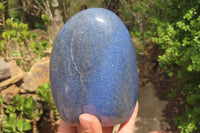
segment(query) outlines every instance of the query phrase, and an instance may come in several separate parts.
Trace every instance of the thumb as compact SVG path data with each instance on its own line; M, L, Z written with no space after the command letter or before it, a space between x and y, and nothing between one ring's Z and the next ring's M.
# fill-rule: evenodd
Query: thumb
M102 128L99 120L95 116L88 114L81 114L79 117L79 119L81 127L81 133L102 133Z

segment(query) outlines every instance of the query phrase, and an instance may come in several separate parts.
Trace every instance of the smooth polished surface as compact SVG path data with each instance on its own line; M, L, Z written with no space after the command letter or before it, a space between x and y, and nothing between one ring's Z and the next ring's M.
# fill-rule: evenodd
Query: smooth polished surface
M121 20L112 12L101 8L92 8L80 12L67 21L59 33L55 42L54 45L51 57L50 68L50 78L53 96L58 111L62 119L69 124L74 125L78 125L79 121L78 118L81 113L89 113L98 117L103 127L104 126L112 126L116 124L122 123L129 119L134 109L137 99L138 83L138 79L136 59L133 44L129 32Z

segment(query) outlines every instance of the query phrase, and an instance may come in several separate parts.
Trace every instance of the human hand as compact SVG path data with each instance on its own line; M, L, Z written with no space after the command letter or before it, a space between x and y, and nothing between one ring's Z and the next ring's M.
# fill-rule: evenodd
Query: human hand
M59 133L76 133L76 129L79 133L112 133L113 127L103 127L102 129L100 122L97 117L94 116L90 114L81 114L79 117L80 125L81 126L77 128L73 126L71 126L67 124L62 120L61 121L59 129ZM135 108L135 109L130 119L121 125L118 131L118 133L133 133L135 123L139 107L139 105L137 101Z

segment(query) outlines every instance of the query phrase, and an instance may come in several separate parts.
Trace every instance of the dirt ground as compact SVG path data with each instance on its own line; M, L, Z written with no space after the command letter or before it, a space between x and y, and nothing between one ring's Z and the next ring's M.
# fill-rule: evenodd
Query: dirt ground
M153 43L150 38L146 43L146 47L145 51L141 52L140 53L142 47L140 43L135 39L133 39L134 45L135 45L138 64L139 76L139 89L138 93L139 109L138 117L136 121L135 129L134 133L146 133L154 131L161 131L169 133L178 133L180 132L177 127L173 121L173 117L174 118L178 116L178 114L183 113L183 108L181 105L181 99L179 98L169 98L168 94L171 90L175 84L174 79L170 78L166 73L165 70L160 68L157 60L159 55L163 53L159 50L158 45L157 45Z

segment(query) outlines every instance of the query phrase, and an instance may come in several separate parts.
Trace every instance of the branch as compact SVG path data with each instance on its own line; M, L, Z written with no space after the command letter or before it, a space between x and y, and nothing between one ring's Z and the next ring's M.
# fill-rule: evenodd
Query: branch
M48 15L48 11L47 13L46 11L38 1L39 0L35 0L35 1L37 4L45 13L46 14ZM43 4L44 4L44 3L43 2Z
M4 59L9 60L17 60L17 59L26 61L30 61L30 59L26 59L22 57L7 57Z
M50 7L49 1L48 0L46 1L47 5L48 9L47 9L49 13L50 14L48 14L52 21L53 17Z
M54 7L55 8L59 6L59 4L57 0L53 0L52 5L51 3L52 7Z

